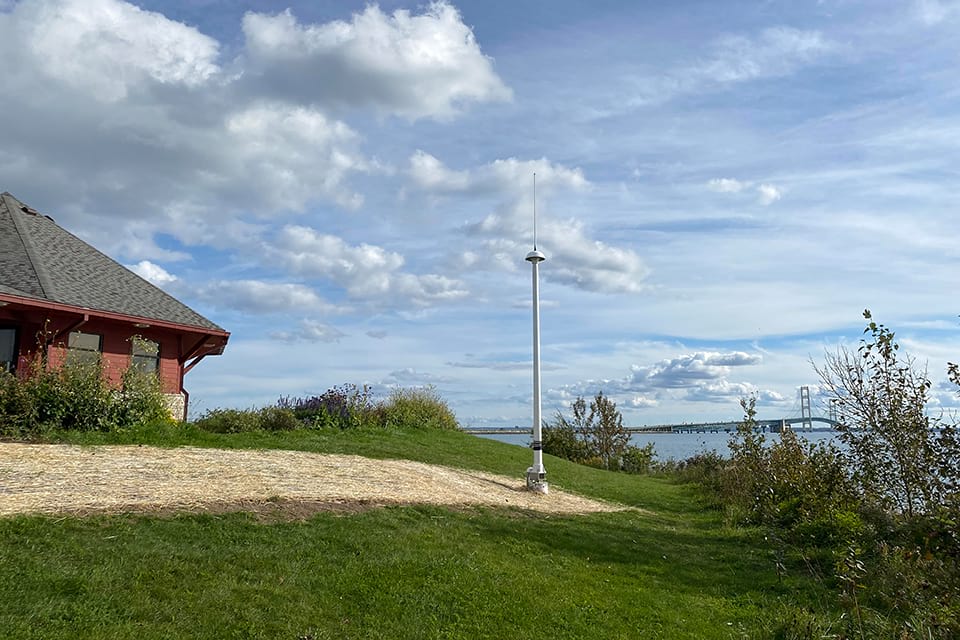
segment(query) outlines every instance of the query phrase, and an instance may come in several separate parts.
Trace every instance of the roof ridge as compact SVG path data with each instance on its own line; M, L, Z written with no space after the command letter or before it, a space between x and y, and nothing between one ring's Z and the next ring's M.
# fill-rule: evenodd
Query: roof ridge
M3 192L0 196L9 214L32 267L37 277L38 284L43 294L44 298L54 300L54 287L44 267L38 259L36 248L20 219L20 215L23 215L27 206L8 192ZM10 208L10 199L15 203L14 207Z

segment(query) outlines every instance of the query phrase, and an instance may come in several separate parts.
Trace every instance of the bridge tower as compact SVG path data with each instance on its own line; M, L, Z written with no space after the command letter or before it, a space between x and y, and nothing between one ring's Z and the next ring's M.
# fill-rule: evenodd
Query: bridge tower
M812 416L809 386L804 385L800 387L800 403L801 407L802 429L808 430L812 430Z

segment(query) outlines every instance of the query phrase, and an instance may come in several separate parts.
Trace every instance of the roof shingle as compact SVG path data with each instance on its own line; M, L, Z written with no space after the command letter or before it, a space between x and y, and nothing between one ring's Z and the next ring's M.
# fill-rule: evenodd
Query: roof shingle
M194 311L168 294L57 225L52 219L33 210L5 191L0 196L0 293L40 299L67 305L202 328L223 331L219 326Z

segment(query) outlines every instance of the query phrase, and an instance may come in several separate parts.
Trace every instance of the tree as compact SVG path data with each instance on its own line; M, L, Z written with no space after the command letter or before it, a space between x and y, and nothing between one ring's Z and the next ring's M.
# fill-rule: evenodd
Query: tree
M623 465L623 456L629 452L632 458L629 465L631 472L646 471L653 456L653 447L635 452L628 446L630 435L623 425L621 413L616 409L616 403L599 392L588 405L584 397L578 397L571 405L572 418L568 418L558 411L552 424L545 424L543 434L544 451L579 463L597 464L606 469L620 470Z
M628 447L630 435L623 425L621 413L616 409L616 403L604 396L601 390L590 404L590 413L587 421L588 429L587 433L594 452L600 459L605 469L620 469L620 459Z
M944 425L926 413L931 384L925 367L920 367L914 358L901 352L893 331L874 321L869 310L865 310L864 318L869 322L856 352L842 347L835 353L828 353L823 367L813 365L828 395L836 401L845 419L837 426L841 440L847 447L847 455L854 480L866 498L876 501L880 506L909 516L930 512L942 503L950 488L943 472L945 460L955 459L957 451L951 425ZM939 434L934 427L945 427Z
M569 419L558 410L552 424L544 421L542 433L544 452L578 463L584 463L591 455L589 444L581 437L587 428L587 404L581 396L572 405L573 418Z

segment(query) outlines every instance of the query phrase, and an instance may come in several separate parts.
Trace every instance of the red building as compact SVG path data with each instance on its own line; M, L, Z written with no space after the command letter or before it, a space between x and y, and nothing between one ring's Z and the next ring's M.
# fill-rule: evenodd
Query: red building
M184 387L184 375L206 356L222 354L230 334L147 281L58 226L53 219L36 211L4 192L0 196L0 370L13 371L23 367L40 352L46 354L48 366L57 366L69 357L100 357L107 379L116 384L131 364L147 371L156 371L175 418L185 419L189 395Z

